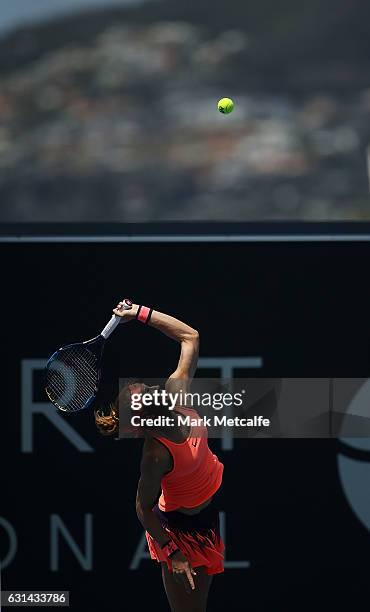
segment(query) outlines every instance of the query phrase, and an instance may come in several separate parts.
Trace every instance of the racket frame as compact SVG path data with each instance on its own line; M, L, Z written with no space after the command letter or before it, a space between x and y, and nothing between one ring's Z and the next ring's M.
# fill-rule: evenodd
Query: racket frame
M44 372L44 388L49 401L60 411L71 414L89 408L95 399L99 389L99 384L101 380L101 364L105 341L106 341L116 328L123 320L122 318L113 314L111 318L99 335L91 339L78 343L74 343L61 347L51 355L46 364ZM58 354L74 347L86 347L88 351L92 354L97 361L95 389L95 393L88 399L82 407L74 410L70 410L58 404L58 402L49 395L47 381L50 364L57 359ZM124 309L128 310L132 308L132 302L129 300L124 300ZM87 346L92 345L97 346L97 350L91 351Z

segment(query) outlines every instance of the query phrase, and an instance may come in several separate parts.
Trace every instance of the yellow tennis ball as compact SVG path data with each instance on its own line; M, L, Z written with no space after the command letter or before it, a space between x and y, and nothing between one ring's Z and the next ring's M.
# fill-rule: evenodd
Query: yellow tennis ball
M229 98L224 98L220 99L217 106L219 111L224 114L229 114L233 111L234 107L234 101Z

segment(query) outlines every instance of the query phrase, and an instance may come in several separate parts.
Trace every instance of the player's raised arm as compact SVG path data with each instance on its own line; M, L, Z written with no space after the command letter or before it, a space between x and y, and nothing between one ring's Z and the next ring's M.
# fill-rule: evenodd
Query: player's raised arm
M123 318L130 319L136 319L157 329L172 339L180 343L181 349L178 365L167 381L166 390L173 392L181 390L186 391L190 382L194 375L197 365L199 350L199 333L194 328L172 316L163 313L146 307L133 304L131 310L124 310L124 301L121 301L113 311L117 315Z

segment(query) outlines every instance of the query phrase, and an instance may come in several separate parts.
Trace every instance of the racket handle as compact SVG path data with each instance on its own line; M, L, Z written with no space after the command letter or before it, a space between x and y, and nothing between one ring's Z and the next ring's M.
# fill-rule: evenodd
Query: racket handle
M109 322L108 323L104 328L101 333L101 337L102 335L104 339L107 339L121 322L121 318L119 316L113 315Z
M105 339L107 339L121 322L122 320L121 316L113 315L108 323L104 328L101 333L101 335ZM128 299L124 301L124 305L123 308L127 310L131 309L132 307L132 302Z

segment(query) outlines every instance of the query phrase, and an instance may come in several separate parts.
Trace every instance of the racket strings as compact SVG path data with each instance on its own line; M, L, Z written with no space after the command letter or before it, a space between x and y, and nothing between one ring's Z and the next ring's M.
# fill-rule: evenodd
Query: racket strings
M97 358L93 353L83 346L75 346L59 351L47 366L46 381L46 391L50 399L59 409L67 411L77 411L82 409L93 395L96 393L98 380L98 369Z

